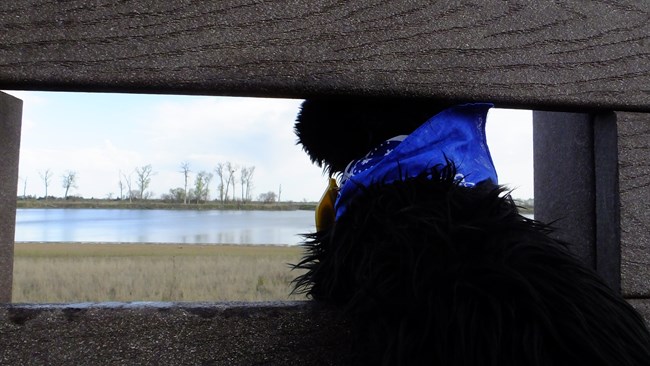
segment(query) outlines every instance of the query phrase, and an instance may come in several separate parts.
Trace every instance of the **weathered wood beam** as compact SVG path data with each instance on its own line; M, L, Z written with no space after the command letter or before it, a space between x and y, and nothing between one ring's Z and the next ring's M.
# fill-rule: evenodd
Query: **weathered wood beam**
M203 303L185 304L163 303L123 303L44 305L0 305L0 363L5 365L177 365L354 365L350 348L351 337L348 327L331 309L320 307L313 303ZM650 300L630 300L631 304L643 315L650 322Z
M0 364L7 365L202 365L342 365L351 364L349 329L333 311L309 302L288 303L193 303L189 304L159 303L131 303L44 305L0 305Z
M608 285L617 291L621 291L621 279L620 274L621 256L618 173L617 125L614 113L589 114L534 111L533 116L534 137L535 195L535 219L551 224L558 230L552 235L570 244L570 248L584 263L598 272Z
M650 115L639 113L617 113L620 190L621 240L621 270L622 288L624 296L650 299Z
M584 114L535 111L534 115L535 218L545 222L552 222L559 230L555 235L573 245L572 249L588 265L596 269L612 288L619 289L625 297L650 299L650 115L645 113L618 112L614 113Z
M630 0L589 2L579 1L547 2L486 0L482 1L439 2L399 0L351 2L327 1L164 0L156 1L13 0L0 2L0 89L63 90L301 97L332 94L425 97L452 100L494 101L501 106L562 110L596 109L650 111L650 3Z
M22 115L22 101L10 95L0 92L0 213L0 302L10 302L12 294L13 262L15 225L17 188L20 138Z

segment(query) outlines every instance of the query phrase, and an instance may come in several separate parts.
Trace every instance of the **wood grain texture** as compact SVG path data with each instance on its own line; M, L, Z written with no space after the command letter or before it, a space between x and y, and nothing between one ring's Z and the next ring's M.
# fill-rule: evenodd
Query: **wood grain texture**
M349 351L350 333L334 312L307 302L297 303L200 303L188 304L156 303L73 304L58 306L18 305L0 305L0 364L5 365L313 365L351 365Z
M0 213L0 302L11 302L12 291L13 263L16 205L19 155L22 109L22 101L10 95L0 92Z
M74 90L299 97L330 94L353 95L423 96L451 100L491 100L502 106L560 109L605 109L650 111L650 3L632 0L547 2L484 0L441 2L398 0L371 0L362 2L275 0L232 0L210 1L188 0L93 0L15 0L0 2L0 89Z
M617 113L619 161L620 208L621 220L621 269L622 291L625 296L650 298L650 115L638 113Z
M58 306L18 305L0 305L0 364L5 365L180 365L311 365L316 366L355 365L350 359L350 336L345 326L331 310L315 307L312 303L242 304L115 304L74 304ZM650 305L648 301L634 299L629 302L650 322Z

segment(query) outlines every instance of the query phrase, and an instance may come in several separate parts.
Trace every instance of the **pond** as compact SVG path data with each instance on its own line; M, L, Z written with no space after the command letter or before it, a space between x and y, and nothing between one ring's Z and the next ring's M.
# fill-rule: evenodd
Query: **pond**
M314 211L287 211L183 210L138 210L116 209L17 209L15 241L20 242L80 242L103 243L158 243L289 245L299 244L302 240L300 235L314 231Z

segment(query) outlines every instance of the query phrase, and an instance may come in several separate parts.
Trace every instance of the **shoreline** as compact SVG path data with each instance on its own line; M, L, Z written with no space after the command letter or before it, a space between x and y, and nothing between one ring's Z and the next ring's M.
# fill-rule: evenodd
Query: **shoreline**
M288 255L295 256L302 255L303 248L298 245L264 245L242 244L210 244L158 243L97 243L75 242L15 242L14 247L14 257L21 257L163 257L196 256L202 257L217 256L267 256L271 257Z
M207 210L260 211L286 211L301 210L314 211L316 207L317 203L313 202L271 202L267 203L261 202L216 202L212 201L198 204L196 203L169 202L158 200L139 200L131 202L125 200L81 199L76 198L72 199L51 198L47 200L43 199L17 199L17 208L24 209L64 209L68 208L83 209L116 209L149 210L157 209L166 210L191 210L200 211Z
M190 243L168 242L97 242L87 241L81 242L59 241L15 241L13 245L80 245L84 246L93 245L113 245L117 246L132 245L155 246L184 246L197 247L204 246L208 247L219 246L254 247L299 247L299 244L256 244L220 243Z

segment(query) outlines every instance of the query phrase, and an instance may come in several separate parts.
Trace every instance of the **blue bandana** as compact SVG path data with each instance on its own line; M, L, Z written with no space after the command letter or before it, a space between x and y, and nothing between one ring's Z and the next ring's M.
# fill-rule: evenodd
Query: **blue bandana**
M435 167L444 167L450 161L455 164L457 171L456 180L460 186L471 187L488 180L497 185L497 176L486 141L485 124L487 113L492 104L482 103L460 105L444 110L430 119L408 136L398 136L386 141L371 151L364 158L350 162L341 179L341 188L336 203L336 220L344 214L351 199L361 192L363 188L378 183L390 184L392 182L412 178Z

